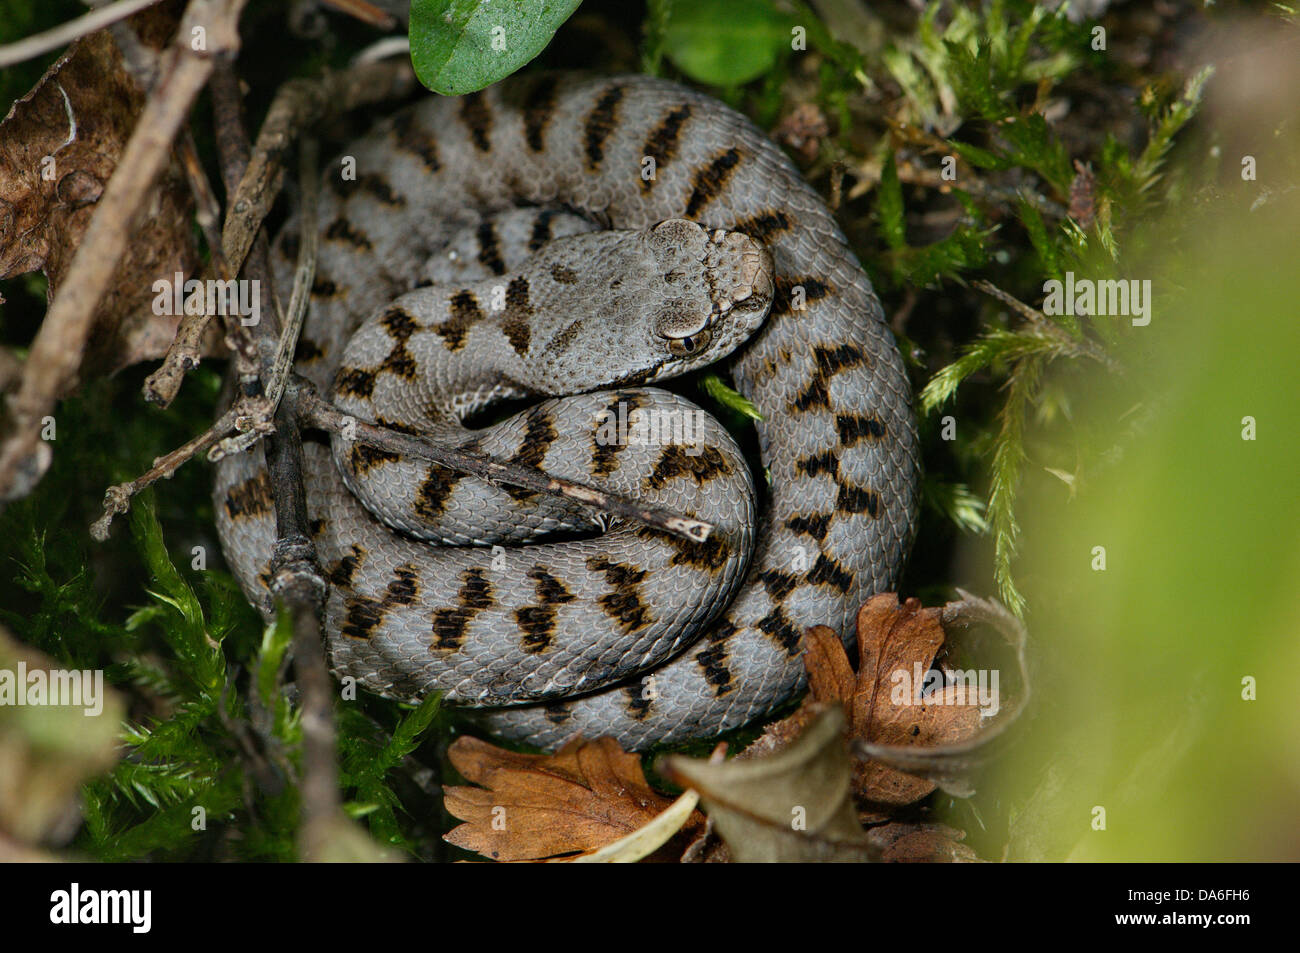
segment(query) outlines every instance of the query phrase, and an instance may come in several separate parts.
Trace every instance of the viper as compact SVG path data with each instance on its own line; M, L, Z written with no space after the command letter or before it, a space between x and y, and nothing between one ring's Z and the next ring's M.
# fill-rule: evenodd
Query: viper
M289 284L303 228L320 234L317 271L294 366L349 416L527 466L706 521L715 528L706 540L692 540L358 443L345 432L310 440L304 448L309 525L329 586L324 619L332 667L375 693L410 702L438 690L450 704L470 706L495 734L549 749L576 735L612 735L629 751L719 733L770 713L802 688L801 637L807 626L824 623L846 634L861 602L895 585L912 538L917 507L918 447L907 377L877 296L828 209L783 153L743 116L700 92L655 78L536 73L461 97L430 97L378 123L325 170L316 222L291 219L273 243L277 284ZM263 453L256 448L218 463L214 496L224 552L248 597L266 613L275 523ZM753 474L728 430L682 397L650 385L726 359L736 389L762 414L755 426L762 469ZM506 419L481 425L504 400L537 401Z

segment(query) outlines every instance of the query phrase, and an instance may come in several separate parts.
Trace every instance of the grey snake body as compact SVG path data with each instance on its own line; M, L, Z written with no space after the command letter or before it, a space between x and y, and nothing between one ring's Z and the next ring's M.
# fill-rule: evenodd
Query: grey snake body
M385 696L412 701L438 689L453 703L481 708L484 724L500 735L551 748L574 735L612 735L630 750L717 733L769 713L803 686L800 639L806 626L825 623L849 636L855 611L868 596L894 586L911 540L917 499L918 449L907 377L873 289L826 207L783 154L744 117L700 93L654 78L531 74L465 97L427 99L383 122L343 152L356 162L354 179L327 168L318 223L321 241L316 280L295 367L360 419L418 431L715 522L709 542L691 544L639 526L603 524L576 508L335 439L306 445L308 517L330 586L325 625L334 670ZM219 463L214 495L223 547L249 598L265 610L274 521L260 448ZM676 395L644 385L728 354L735 385L765 416L755 427L769 486L759 515L744 457L726 430ZM694 423L693 442L594 439L595 425L636 413ZM464 430L462 419L502 397L550 398L493 428ZM288 285L300 222L290 221L275 243L278 284ZM661 262L684 254L704 261L702 275ZM574 321L566 308L595 297L591 316ZM628 316L647 306L659 338ZM605 240L632 257L603 261Z

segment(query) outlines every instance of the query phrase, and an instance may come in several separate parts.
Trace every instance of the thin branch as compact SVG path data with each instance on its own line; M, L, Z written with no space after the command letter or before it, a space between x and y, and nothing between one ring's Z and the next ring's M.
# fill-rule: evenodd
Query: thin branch
M972 286L1006 305L1024 317L1037 330L1061 343L1069 352L1095 360L1112 371L1120 371L1122 366L1093 341L1082 337L1076 338L1058 324L1050 320L1042 311L1031 307L988 281L980 279L972 282Z
M276 538L272 553L270 591L292 616L294 673L300 691L303 744L299 845L304 860L321 858L343 817L339 793L333 687L324 653L320 618L328 586L319 566L309 527L303 478L304 464L300 429L291 407L281 404L277 409L271 395L284 389L273 377L285 354L290 365L315 266L315 244L304 240L289 315L283 323L277 320L278 298L271 273L268 246L259 224L251 257L244 266L245 273L264 287L273 306L254 328L253 353L261 358L251 370L240 368L240 391L265 410L274 412L274 436L268 436L263 445L276 520ZM231 68L219 72L214 85L219 155L227 188L245 172L251 156L239 106L237 78ZM304 144L302 160L307 221L315 223L315 144ZM243 263L243 254L227 260Z
M318 231L315 226L319 184L317 168L317 141L308 137L301 145L300 176L302 181L301 216L304 225L289 308L278 325L280 329L275 351L257 377L260 396L246 398L246 404L260 415L259 420L268 424L278 410L292 367L296 346L309 303L311 286L314 280L318 246ZM274 428L269 426L265 430L252 427L222 441L210 450L208 457L213 463L228 455L246 450ZM268 262L260 260L250 263L250 273L269 272ZM265 248L255 247L255 254L265 255ZM273 329L278 323L272 322L266 326ZM271 289L269 297L278 298ZM270 333L259 337L269 339Z
M0 68L10 66L36 57L69 44L81 37L86 36L158 3L161 0L117 0L112 4L93 11L46 31L0 47Z
M278 406L290 373L301 328L305 318L316 269L319 232L317 213L319 178L317 166L318 144L314 138L307 137L300 144L300 194L301 237L295 275L289 304L279 339L278 347L269 371L269 377L264 383L265 391L273 408Z
M107 540L112 519L129 511L131 498L160 479L170 478L179 467L198 453L211 446L235 428L238 412L233 406L207 430L180 447L161 457L155 459L152 467L139 477L129 482L109 487L105 493L103 515L90 526L91 537L101 542Z
M900 183L946 192L951 191L955 182L944 179L940 170L927 168L905 160L897 163L897 172ZM988 202L1010 207L1022 196L1020 190L991 184L978 177L966 177L960 184L963 189ZM852 164L851 168L857 173L857 181L848 191L847 199L855 200L868 193L880 183L883 169L882 163L875 159L865 159ZM1068 209L1060 203L1041 195L1034 194L1027 199L1041 211L1056 219L1068 219ZM942 144L945 140L934 138L933 142ZM951 153L950 147L940 154Z
M575 501L597 512L631 519L694 542L706 542L714 527L711 523L643 505L635 501L583 484L552 476L540 470L437 444L419 436L368 424L342 412L323 399L307 380L296 377L290 381L287 393L304 422L328 431L351 435L357 442L384 451L415 457L496 483L506 484Z
M213 314L205 309L191 313L187 311L181 319L161 366L146 378L143 388L145 399L164 407L169 406L179 390L185 374L200 364L202 339ZM197 219L212 257L211 268L223 282L234 278L221 250L220 225L220 207L201 164L190 131L183 130L177 141L176 151L195 200Z
M12 430L0 450L0 499L27 489L37 455L40 419L49 412L79 366L97 307L109 285L125 247L135 215L146 205L146 195L169 157L171 144L212 70L214 54L228 54L239 47L238 16L246 0L190 0L175 41L168 50L161 65L159 82L151 93L71 263L68 273L77 277L61 285L31 348L22 385L11 400ZM191 28L204 25L209 49L201 53L190 47Z
M318 80L293 80L280 87L258 135L249 163L229 204L223 240L225 255L235 268L242 264L283 183L285 171L281 161L289 146L303 130L311 128L326 116L401 95L411 88L415 80L408 61L385 61L366 64L345 72L328 75Z
M322 0L323 4L334 9L339 12L347 14L365 23L386 30L395 29L398 21L388 12L364 0Z
M240 81L231 62L222 59L216 65L208 88L212 99L214 132L224 193L228 200L237 188L248 162L249 144L244 128L243 105ZM227 345L234 356L239 381L250 381L256 377L259 358L250 330L234 316L228 316L226 324ZM265 232L259 231L252 248L252 262L269 262L269 245Z
M310 861L319 859L330 846L336 820L343 818L339 785L336 750L336 732L333 715L334 691L324 653L318 614L310 611L295 611L292 647L296 682L301 694L301 720L304 767L301 788L302 824L299 840L303 859Z
M203 233L211 255L213 270L223 279L233 277L221 249L221 209L201 162L191 132L186 128L178 138L176 150L195 200L197 221Z

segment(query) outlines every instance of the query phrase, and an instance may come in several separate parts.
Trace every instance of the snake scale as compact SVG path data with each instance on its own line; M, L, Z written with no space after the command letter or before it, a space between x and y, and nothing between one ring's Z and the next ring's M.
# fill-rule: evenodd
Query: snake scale
M908 381L877 297L827 208L778 148L741 115L701 93L659 79L536 73L463 97L430 97L381 122L326 170L316 224L290 220L274 242L277 284L288 287L302 227L320 229L319 265L295 366L349 415L396 429L416 431L715 523L708 541L694 542L353 443L345 434L309 439L304 449L310 529L330 585L325 623L332 667L376 693L410 702L439 689L451 703L475 707L491 732L552 748L574 735L612 735L630 751L717 733L769 713L803 686L800 638L807 625L827 624L849 636L856 608L871 594L893 588L911 541L917 499L918 449ZM256 448L218 463L214 496L224 551L251 601L265 610L275 523L263 453ZM742 453L725 429L679 396L647 385L729 356L734 384L764 415L755 427L768 485L757 492ZM540 398L541 402L494 426L465 429L464 419L505 398Z

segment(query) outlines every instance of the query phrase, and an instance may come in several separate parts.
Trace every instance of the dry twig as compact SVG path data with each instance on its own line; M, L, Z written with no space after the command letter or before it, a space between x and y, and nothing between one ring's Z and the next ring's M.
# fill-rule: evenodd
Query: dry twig
M394 29L397 25L397 20L390 14L384 10L364 0L321 0L324 4L338 11L349 15L367 24L384 29Z
M409 62L384 61L365 64L348 71L329 75L320 80L292 80L281 87L267 114L246 169L229 205L223 241L225 253L233 268L242 264L283 183L284 170L280 160L299 132L316 124L326 115L395 97L413 88L414 78Z
M1112 370L1118 371L1122 366L1093 341L1083 337L1075 337L1057 323L1050 320L1043 312L1028 305L989 282L983 279L972 281L972 286L1008 306L1026 319L1038 331L1057 340L1074 354L1095 360Z
M308 380L296 377L290 380L288 395L303 422L334 433L350 435L359 443L380 450L419 458L496 483L514 486L575 501L599 512L634 520L694 542L706 542L714 527L708 522L645 506L633 500L603 491L588 485L555 477L543 471L436 443L422 437L366 423L342 412L323 399Z
M116 2L89 12L79 17L46 31L0 47L0 69L28 60L71 43L79 38L101 30L146 8L157 4L161 0L118 0Z
M205 310L184 314L161 366L147 377L143 387L146 400L168 407L179 390L185 373L200 364L202 340L212 314ZM213 270L221 281L230 281L233 277L221 249L220 226L220 207L200 162L191 134L185 129L178 139L176 151L195 199L196 217L212 257L210 274Z

